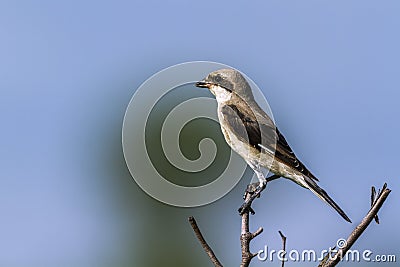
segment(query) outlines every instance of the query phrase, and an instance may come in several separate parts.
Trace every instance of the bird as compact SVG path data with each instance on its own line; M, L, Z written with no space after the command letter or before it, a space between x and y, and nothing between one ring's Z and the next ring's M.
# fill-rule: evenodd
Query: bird
M215 96L217 103L217 113L222 132L227 143L235 152L239 154L254 171L259 181L259 187L265 187L267 180L262 169L268 169L277 176L289 179L301 186L308 189L325 202L331 206L347 221L351 223L350 219L334 200L317 184L318 180L296 156L286 140L273 121L256 102L249 84L242 74L236 69L227 68L217 70L210 73L202 80L195 83L195 87L206 88Z

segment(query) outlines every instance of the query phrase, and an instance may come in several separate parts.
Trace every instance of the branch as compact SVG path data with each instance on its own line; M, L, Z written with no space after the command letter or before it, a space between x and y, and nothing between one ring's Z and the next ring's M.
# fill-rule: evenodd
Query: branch
M321 262L319 266L326 267L331 267L336 266L346 253L361 235L375 217L377 221L377 214L379 210L382 206L389 194L390 194L391 190L387 188L387 184L385 183L382 189L378 194L378 196L374 201L375 195L375 189L372 189L371 203L372 203L371 209L369 211L358 226L354 229L347 239L345 245L337 251L337 252L333 257L329 257L329 253Z
M285 255L283 259L282 257L282 263L281 267L284 267L286 252L286 238L287 240L286 235L285 237L281 231L278 231L282 239L283 247L284 255Z
M200 243L214 265L214 266L218 267L222 267L222 265L217 258L214 253L210 246L208 245L203 236L200 230L194 217L192 216L191 215L188 219L191 226L192 227L195 234Z
M253 201L266 187L257 188L254 192L249 189L253 186L250 184L246 190L244 200L245 198L245 206L243 205L239 210L241 217L241 237L240 235L242 258L240 267L247 267L250 263L253 258L259 254L257 253L253 254L250 250L250 241L263 232L263 227L258 228L258 230L253 233L249 232L249 211L254 215L254 210L250 207Z
M371 209L372 207L376 201L377 200L376 195L376 190L374 186L372 186L371 189ZM376 223L379 224L379 218L377 214L376 214L374 218ZM379 190L378 195L380 195L380 191ZM386 188L385 184L384 187L385 188Z

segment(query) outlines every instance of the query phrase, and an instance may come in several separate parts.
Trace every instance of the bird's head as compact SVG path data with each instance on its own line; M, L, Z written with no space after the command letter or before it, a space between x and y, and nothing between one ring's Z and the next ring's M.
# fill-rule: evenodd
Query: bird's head
M217 99L222 98L223 99L230 98L233 93L245 99L253 99L252 91L247 81L239 71L232 69L220 69L209 74L203 80L196 83L196 87L207 88L215 95Z

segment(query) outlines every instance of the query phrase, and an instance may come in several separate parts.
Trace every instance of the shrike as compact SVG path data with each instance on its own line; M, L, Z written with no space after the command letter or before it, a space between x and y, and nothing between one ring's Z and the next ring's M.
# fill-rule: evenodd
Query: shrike
M222 132L228 145L241 156L254 171L258 178L260 187L264 187L266 183L266 179L261 168L267 168L276 175L289 179L303 187L310 189L313 193L333 207L346 221L351 222L347 215L343 211L324 190L317 185L318 180L304 165L296 156L285 139L269 116L259 107L254 98L251 88L246 80L237 70L231 69L221 69L211 73L201 81L196 83L196 87L208 88L216 98L218 105L218 110L217 112Z

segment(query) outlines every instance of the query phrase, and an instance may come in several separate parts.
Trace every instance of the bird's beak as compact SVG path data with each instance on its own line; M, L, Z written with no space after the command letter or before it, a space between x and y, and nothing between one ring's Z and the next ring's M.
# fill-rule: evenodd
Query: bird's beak
M209 88L211 85L212 84L204 81L200 81L195 84L196 87L205 88Z

